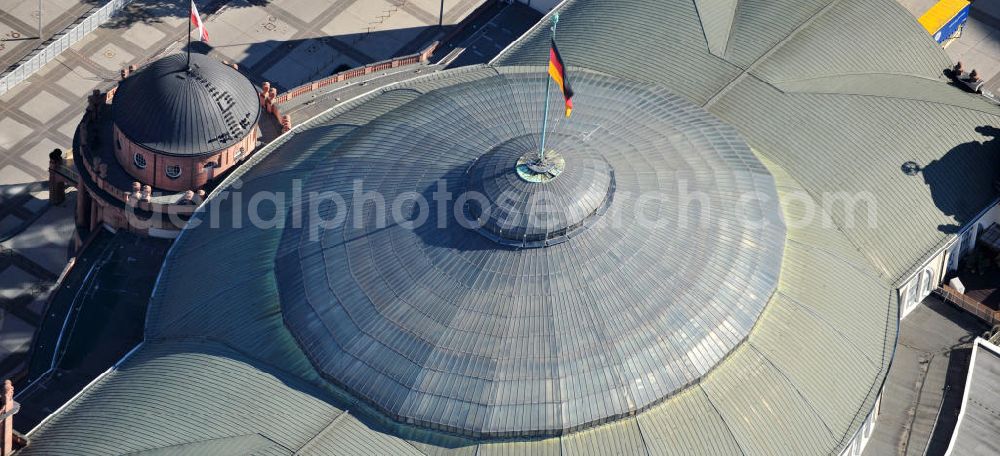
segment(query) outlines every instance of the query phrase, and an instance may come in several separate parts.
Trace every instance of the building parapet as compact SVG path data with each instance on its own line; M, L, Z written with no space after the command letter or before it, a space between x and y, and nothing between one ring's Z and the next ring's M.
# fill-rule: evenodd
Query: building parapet
M282 93L278 94L276 89L268 82L263 83L260 95L263 107L269 113L282 125L282 132L287 132L293 127L290 116L282 114L279 105L301 96L331 85L384 71L411 65L427 63L440 43L436 41L420 52L413 54L373 63L340 72L325 78L309 82Z
M111 96L95 94L94 108L88 110L79 126L78 145L82 159L82 167L96 186L123 203L148 212L171 214L186 216L193 214L197 207L184 197L185 192L178 193L154 198L151 191L142 192L143 188L150 187L137 182L132 182L126 187L114 184L108 178L108 165L118 166L113 157L105 157L96 149L103 146L92 144L90 137L92 129L95 136L100 135L101 123L99 117L99 112L113 96L113 92ZM72 157L63 159L63 164L56 169L51 169L61 175L66 175L58 170L68 167L67 162L72 164ZM136 193L135 184L140 184L140 191Z
M12 426L13 416L19 412L20 408L20 404L14 400L13 386L11 380L5 380L2 385L2 395L0 395L0 456L7 456L13 454L13 451L24 446L28 443L25 438L19 434L14 432Z

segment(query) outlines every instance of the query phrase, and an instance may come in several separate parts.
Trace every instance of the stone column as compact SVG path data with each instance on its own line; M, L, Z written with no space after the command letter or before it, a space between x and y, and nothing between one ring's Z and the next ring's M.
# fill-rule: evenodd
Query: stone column
M13 453L14 439L12 423L14 414L18 413L20 406L13 400L13 387L10 380L5 380L3 384L3 391L2 402L0 402L0 427L3 427L0 431L0 439L3 439L0 443L0 456L8 456Z
M93 200L90 205L91 209L89 223L89 229L91 232L100 227L101 221L101 212L102 206Z
M82 227L88 230L90 219L90 203L91 205L89 189L85 185L81 185L78 189L77 196L76 221L77 227Z
M49 153L49 200L51 205L60 205L65 199L66 182L56 171L57 168L63 165L62 151L58 148Z

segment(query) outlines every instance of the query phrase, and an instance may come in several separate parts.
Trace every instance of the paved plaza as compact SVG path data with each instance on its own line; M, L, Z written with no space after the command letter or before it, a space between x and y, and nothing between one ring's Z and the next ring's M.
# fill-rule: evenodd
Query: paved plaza
M75 193L71 193L63 206L49 208L40 214L30 229L13 238L0 243L0 324L0 375L9 376L20 372L26 364L27 356L35 329L42 320L46 300L52 287L65 265L74 227L73 218L73 205L75 201ZM38 201L32 193L30 199ZM32 206L40 205L36 201Z
M92 10L106 4L108 0L0 0L0 73L16 63L35 49L43 42L62 31ZM39 36L39 17L41 17L41 36Z
M0 334L0 377L16 373L22 364L49 290L66 263L73 229L73 192L61 207L49 207L46 190L48 154L54 149L68 150L86 105L86 95L95 88L107 89L115 83L123 66L143 64L169 53L184 50L187 10L183 2L136 1L122 14L72 47L26 81L0 96L0 306L5 312ZM236 0L198 3L210 34L210 44L193 42L193 50L239 64L242 71L255 82L269 81L281 90L357 66L415 52L442 38L486 0L447 0L442 13L440 0L278 0L274 1ZM23 30L31 15L30 1L0 0L0 35L12 24ZM66 21L103 2L46 0L46 22L53 31L63 26L55 14L58 4ZM0 56L14 56L12 42L4 41L6 53Z

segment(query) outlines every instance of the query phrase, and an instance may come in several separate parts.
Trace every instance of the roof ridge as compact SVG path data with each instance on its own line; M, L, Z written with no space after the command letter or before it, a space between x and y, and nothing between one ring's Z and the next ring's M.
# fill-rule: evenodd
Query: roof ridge
M978 112L1000 118L1000 106L994 105L985 98L966 92L939 79L928 78L921 75L903 73L869 72L864 73L856 72L805 78L769 82L754 73L755 78L775 88L783 94L805 94L851 96L902 100L927 103ZM787 84L827 80L834 80L862 76L883 76L899 78L910 78L935 84L944 89L952 91L961 96L987 106L997 107L996 112L989 112L988 110L931 99L930 97L914 98L883 94L855 92L845 92L802 90L788 90ZM912 91L916 95L926 95L925 91Z
M788 384L798 395L801 400L806 404L811 413L824 427L829 433L831 438L836 440L838 435L830 428L830 424L826 422L823 415L819 411L815 404L812 403L799 388L797 383L793 381L785 371L777 365L761 350L755 344L751 338L746 341L748 347L757 354L771 366Z
M747 454L746 450L741 442L736 436L726 419L712 399L711 395L704 389L702 381L698 381L696 385L697 389L702 392L703 395L718 417L723 426L728 433L732 440L740 450L741 455L746 456Z
M830 11L844 0L832 0L832 1L801 23L787 35L780 40L745 68L740 67L737 63L724 58L729 63L737 67L743 69L741 73L730 81L712 96L702 105L705 109L709 109L718 99L741 81L757 67L780 49L796 35L810 25L816 20Z

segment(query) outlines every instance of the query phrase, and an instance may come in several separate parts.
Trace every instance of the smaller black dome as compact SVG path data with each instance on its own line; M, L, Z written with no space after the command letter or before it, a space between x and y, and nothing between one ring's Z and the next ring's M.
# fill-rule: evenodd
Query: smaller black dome
M174 54L158 60L139 70L120 83L113 101L113 117L116 125L127 138L146 148L169 155L200 155L212 153L230 146L245 137L257 123L260 113L260 105L256 89L249 79L233 68L202 54L191 54L190 70L186 70L187 56L183 54Z

